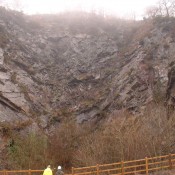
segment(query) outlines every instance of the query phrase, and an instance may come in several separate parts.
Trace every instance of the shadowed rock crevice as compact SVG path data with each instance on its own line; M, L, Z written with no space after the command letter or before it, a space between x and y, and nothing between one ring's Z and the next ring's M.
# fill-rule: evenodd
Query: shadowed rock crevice
M22 108L16 105L16 104L11 102L8 98L5 98L2 94L1 92L0 94L0 103L13 110L16 112L25 112L21 109Z
M166 101L168 113L167 112L168 118L169 118L171 114L174 110L175 106L175 66L173 65L174 66L170 65L172 66L169 68L168 76L168 80L166 94Z

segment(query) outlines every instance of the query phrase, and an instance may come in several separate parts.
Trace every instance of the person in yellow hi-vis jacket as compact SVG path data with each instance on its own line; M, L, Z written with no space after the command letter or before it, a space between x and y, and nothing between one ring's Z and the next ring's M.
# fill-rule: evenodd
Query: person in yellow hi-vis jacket
M43 175L53 175L51 168L51 166L49 164L45 170L44 169Z

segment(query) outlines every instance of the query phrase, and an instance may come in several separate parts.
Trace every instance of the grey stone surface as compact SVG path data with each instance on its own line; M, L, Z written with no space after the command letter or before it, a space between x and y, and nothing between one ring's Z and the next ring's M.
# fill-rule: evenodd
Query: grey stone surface
M56 16L50 18L41 16L31 17L20 14L13 15L14 12L0 10L0 24L4 33L0 35L0 101L1 105L0 122L7 121L13 123L13 119L20 121L22 117L33 120L32 126L38 125L43 129L51 127L56 123L68 116L77 119L78 123L94 120L99 120L110 115L116 110L126 109L133 113L140 113L149 102L153 100L154 92L158 82L161 82L161 88L166 90L168 81L168 71L169 65L175 58L175 44L173 36L170 32L164 30L164 24L154 24L147 33L140 31L141 25L148 27L151 25L144 22L136 22L132 24L125 22L118 22L111 24L102 19L97 26L93 24L90 16L85 24L82 19L77 17L77 23L71 22L70 17ZM101 20L93 18L93 20ZM171 90L171 94L175 91Z

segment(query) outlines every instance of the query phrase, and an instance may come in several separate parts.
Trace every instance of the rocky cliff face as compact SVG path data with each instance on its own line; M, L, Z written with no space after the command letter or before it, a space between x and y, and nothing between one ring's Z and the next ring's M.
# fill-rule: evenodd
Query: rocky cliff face
M159 19L136 22L131 22L112 19L104 19L96 15L82 14L70 14L55 16L26 16L17 12L7 11L3 7L0 11L0 118L0 127L2 135L5 134L7 126L17 130L30 129L50 131L59 124L61 120L70 117L76 119L78 123L89 121L96 122L105 117L110 116L117 110L125 108L134 113L141 113L144 109L145 105L154 99L158 92L166 91L167 85L168 84L168 99L174 95L173 83L168 82L168 69L172 67L175 55L175 35L174 31L175 23L175 19Z

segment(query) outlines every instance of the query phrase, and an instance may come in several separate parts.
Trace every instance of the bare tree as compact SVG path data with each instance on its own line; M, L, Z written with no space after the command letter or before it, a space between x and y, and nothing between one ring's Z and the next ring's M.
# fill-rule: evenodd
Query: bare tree
M152 6L148 7L145 11L145 15L149 18L153 18L159 15L160 16L170 17L175 15L175 0L159 0L156 6Z
M159 8L156 6L149 6L151 7L146 8L145 13L148 18L153 18L159 15L160 15Z
M22 10L24 6L23 2L25 1L19 0L0 0L0 6L2 6L6 8L13 9L13 10L22 11Z
M160 15L170 17L170 16L174 16L175 12L175 0L161 0L158 2L158 6Z

